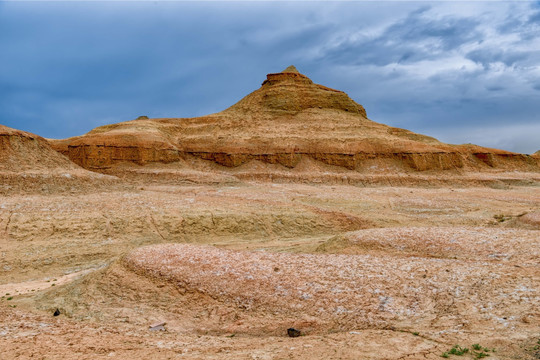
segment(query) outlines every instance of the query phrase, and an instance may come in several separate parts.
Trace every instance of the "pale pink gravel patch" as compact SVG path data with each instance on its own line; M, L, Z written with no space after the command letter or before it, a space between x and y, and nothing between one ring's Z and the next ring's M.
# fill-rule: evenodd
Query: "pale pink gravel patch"
M374 250L390 250L397 254L411 256L449 258L464 260L470 260L497 261L509 263L526 264L540 266L540 231L517 229L470 227L401 227L397 228L380 228L360 230L336 237L319 247L318 251L334 253L363 253Z
M497 263L425 258L359 255L296 254L223 250L215 247L178 244L167 244L138 248L125 259L127 266L136 272L174 282L181 288L206 294L224 303L246 310L261 311L288 316L313 316L322 321L338 323L341 329L348 328L383 327L400 321L417 322L427 321L433 326L440 320L442 325L473 322L478 325L488 321L490 327L510 330L521 325L525 315L528 323L540 324L540 278L537 267L519 267Z
M537 212L531 212L527 214L526 214L520 218L520 221L529 225L531 225L539 229L540 229L540 211L535 211Z

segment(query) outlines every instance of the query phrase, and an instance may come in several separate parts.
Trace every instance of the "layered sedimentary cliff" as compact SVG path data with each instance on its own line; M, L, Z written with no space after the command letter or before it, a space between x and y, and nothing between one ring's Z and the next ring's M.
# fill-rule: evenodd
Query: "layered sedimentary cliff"
M538 157L469 145L454 146L442 143L433 138L371 121L367 117L365 109L343 92L313 83L310 79L291 66L282 72L268 75L260 88L222 112L197 118L140 119L97 128L83 136L62 140L51 141L54 148L67 156L76 163L86 168L99 171L126 163L142 165L153 163L170 163L191 158L198 158L232 168L254 161L294 168L305 158L325 164L358 171L410 171L466 169L477 170L500 168L538 171Z

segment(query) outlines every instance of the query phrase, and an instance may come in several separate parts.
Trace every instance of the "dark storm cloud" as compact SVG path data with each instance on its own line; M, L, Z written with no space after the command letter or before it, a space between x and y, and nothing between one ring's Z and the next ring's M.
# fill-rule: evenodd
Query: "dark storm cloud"
M512 66L519 62L523 62L525 60L530 56L530 52L520 51L506 51L498 49L491 49L477 49L470 52L466 54L466 57L471 60L481 64L486 67L493 63L497 62L501 62L508 66Z
M504 145L506 149L527 152L537 151L540 135L537 98L540 90L540 32L538 4L489 3L343 2L287 2L233 3L211 2L50 2L0 3L0 123L50 137L64 137L78 135L100 125L132 119L139 115L158 117L198 116L222 110L260 86L266 73L279 71L292 63L316 82L346 91L356 100L364 105L373 120L437 136L445 141L461 143L479 139L486 146ZM476 135L483 126L490 136Z
M536 113L538 109L537 85L540 81L540 36L534 34L534 30L529 24L530 4L520 4L521 9L509 4L514 15L509 19L508 8L495 9L489 7L478 13L449 14L435 5L417 9L374 34L367 29L355 29L349 36L351 40L339 41L337 46L329 48L321 58L330 63L341 65L341 72L348 73L342 77L339 72L332 73L336 84L342 83L351 89L351 95L365 105L372 119L419 132L428 133L448 142L457 143L480 141L483 146L503 146L511 151L533 152L540 147L540 118ZM515 125L514 129L530 129L518 134L508 130L509 124ZM361 86L349 83L346 77L355 79ZM503 140L512 132L512 141Z
M540 10L536 10L530 15L527 22L530 24L535 24L540 25Z
M407 63L436 58L442 56L446 53L477 37L476 27L478 23L472 19L447 16L436 21L427 17L425 13L431 8L423 7L412 12L404 19L397 22L375 37L365 36L358 38L347 39L338 46L330 50L326 55L331 61L361 65L369 64L378 66L382 66L394 63ZM362 29L357 30L361 33Z
M446 16L436 20L431 19L427 17L426 12L430 9L426 7L412 13L403 21L391 26L383 35L383 37L396 39L395 41L410 43L421 41L437 40L431 49L439 51L448 51L456 48L478 36L476 29L478 22L469 18L460 18L452 16Z
M279 15L282 10L294 10L295 6L284 4L279 9L267 4L228 4L160 3L25 3L4 5L6 11L0 15L0 41L5 57L0 58L0 103L2 123L53 137L64 137L84 132L104 123L127 120L141 114L153 116L196 116L222 110L259 86L267 72L278 71L289 64L284 59L292 53L301 54L304 49L325 41L327 27L311 25L300 16L282 19Z

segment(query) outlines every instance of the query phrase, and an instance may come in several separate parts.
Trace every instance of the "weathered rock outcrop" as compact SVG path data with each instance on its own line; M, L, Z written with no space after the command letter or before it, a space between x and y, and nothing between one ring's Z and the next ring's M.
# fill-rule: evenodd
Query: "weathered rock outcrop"
M197 118L182 118L140 119L97 128L83 136L51 142L54 148L85 168L100 171L121 163L144 165L150 163L169 163L194 157L232 168L254 161L294 168L305 158L345 169L368 172L379 171L416 171L470 169L478 170L503 168L538 171L538 161L531 156L471 145L447 145L433 138L371 121L367 118L365 109L343 92L313 83L310 79L291 66L280 73L269 74L260 88L222 112Z
M97 184L110 184L117 180L112 177L108 177L85 170L51 148L47 140L37 135L0 125L0 194L17 192L21 191L28 192L53 192L78 190L82 187L87 188L89 184L93 187Z
M54 168L73 169L80 168L72 162L52 149L48 142L43 138L37 135L0 125L0 170L17 172L29 170L48 169Z

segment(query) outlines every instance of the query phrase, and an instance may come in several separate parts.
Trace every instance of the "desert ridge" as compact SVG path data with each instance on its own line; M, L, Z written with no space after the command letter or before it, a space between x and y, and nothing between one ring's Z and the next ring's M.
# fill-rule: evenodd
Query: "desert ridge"
M359 173L410 173L432 171L475 172L507 170L539 172L540 157L471 145L449 145L428 136L378 123L369 119L363 106L355 102L344 92L316 84L292 65L281 72L268 74L261 87L222 112L194 118L145 118L99 127L83 135L62 140L50 140L51 146L82 167L115 175L115 167L138 167L148 165L203 163L219 165L225 171L239 168L248 173L250 167L265 168L265 173L323 167L325 172L353 171Z
M43 170L62 169L67 171L80 168L67 158L54 151L46 140L38 135L0 125L0 169L3 171L18 172L22 172L30 170Z
M113 177L89 171L79 166L63 155L54 150L46 139L34 134L0 125L0 194L12 194L20 191L29 192L44 192L77 191L85 188L104 185L109 187L119 179Z

